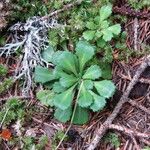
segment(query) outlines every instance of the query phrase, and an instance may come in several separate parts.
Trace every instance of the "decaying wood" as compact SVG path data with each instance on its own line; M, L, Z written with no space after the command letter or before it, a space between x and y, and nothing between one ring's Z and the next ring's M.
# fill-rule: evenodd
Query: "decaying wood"
M133 78L129 84L126 90L122 96L120 100L109 117L106 120L95 133L94 138L90 144L89 145L87 149L88 150L94 150L97 146L98 144L101 140L105 133L108 129L110 125L111 125L113 121L116 117L120 111L124 103L126 103L128 101L128 97L135 84L137 83L140 76L150 63L150 55L145 58L140 66L137 70Z

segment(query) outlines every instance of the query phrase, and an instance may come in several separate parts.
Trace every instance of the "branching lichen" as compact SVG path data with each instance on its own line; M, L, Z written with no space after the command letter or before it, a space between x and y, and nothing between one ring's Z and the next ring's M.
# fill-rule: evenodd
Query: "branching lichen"
M47 47L48 45L48 29L53 28L59 28L64 26L59 24L55 18L51 18L41 19L38 17L34 17L32 18L27 20L26 23L18 23L10 27L11 39L12 37L11 43L6 44L5 46L0 48L0 56L7 57L17 52L18 49L20 49L22 53L19 60L18 65L16 69L15 76L14 75L15 80L23 78L24 79L23 90L23 95L28 95L30 90L33 86L32 77L32 73L35 66L38 65L44 66L48 67L50 64L45 61L41 56L41 51Z

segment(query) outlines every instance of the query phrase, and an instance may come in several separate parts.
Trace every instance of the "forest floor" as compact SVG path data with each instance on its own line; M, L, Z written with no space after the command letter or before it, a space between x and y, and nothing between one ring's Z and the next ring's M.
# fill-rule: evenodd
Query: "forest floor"
M91 112L89 122L83 126L73 125L60 145L58 149L63 150L67 149L70 150L83 150L85 149L92 150L93 145L95 144L97 150L150 150L150 60L149 51L141 50L142 55L139 55L128 57L128 61L118 59L119 51L115 49L113 54L112 71L112 79L115 84L117 89L113 97L109 101L107 106L102 111L95 113ZM27 150L36 149L47 150L56 149L66 130L70 124L68 123L62 123L53 118L54 110L43 105L36 99L36 91L31 90L29 96L23 96L21 92L21 88L23 84L23 79L15 81L10 87L10 88L0 94L0 108L1 112L0 121L0 150L17 150L22 149ZM142 41L148 45L150 44L150 22L149 18L144 16L144 14L149 14L148 10L147 12L140 15L137 13L135 17L131 19L129 14L126 15L129 17L128 21L124 26L128 30L126 42L127 46L134 49L134 53L143 46L136 44L135 40L132 38L135 32L133 26L135 25L136 19L135 18L138 18L138 35L137 40ZM5 76L1 76L0 81L2 82L4 79L14 75L18 64L18 57L13 55L6 58L2 56L0 59L0 64L7 66L7 72ZM6 40L10 41L7 32L7 26L3 17L0 22L0 28L3 27L1 34L7 36ZM19 100L17 103L13 102L15 107L9 112L5 104L13 98ZM120 10L116 7L114 7L114 12L119 12ZM121 14L125 13L126 10L122 8ZM19 147L24 144L23 148ZM9 116L7 120L5 116ZM20 114L17 117L16 114ZM21 121L23 118L23 124Z

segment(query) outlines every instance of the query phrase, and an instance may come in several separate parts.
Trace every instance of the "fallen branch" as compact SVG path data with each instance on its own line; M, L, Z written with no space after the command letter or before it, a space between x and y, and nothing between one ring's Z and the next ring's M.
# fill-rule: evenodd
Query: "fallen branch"
M126 134L130 136L131 135L136 136L134 137L148 138L150 137L150 134L142 133L132 129L127 128L123 126L112 124L111 124L107 127L110 129L114 129L125 133Z
M128 97L135 84L137 83L139 78L142 73L147 67L150 63L150 55L148 56L147 56L138 69L135 74L133 78L129 84L126 90L122 96L120 100L116 106L112 113L107 119L100 127L94 136L94 138L90 144L89 145L87 149L88 150L94 150L97 146L97 145L100 141L109 127L109 125L111 125L114 119L115 119L123 105L125 103L128 101Z

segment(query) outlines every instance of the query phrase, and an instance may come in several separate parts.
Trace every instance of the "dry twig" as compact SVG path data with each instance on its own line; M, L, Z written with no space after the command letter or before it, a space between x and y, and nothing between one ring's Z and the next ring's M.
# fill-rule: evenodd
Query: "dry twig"
M134 50L137 51L138 49L137 45L138 35L138 31L137 33L138 29L138 19L136 17L134 20L134 30L133 28L134 32Z
M0 103L1 101L5 101L13 98L20 99L30 99L32 97L28 96L13 96L11 97L5 97L0 99Z
M150 146L150 141L149 141L145 139L142 139L140 140L148 146Z
M138 137L145 138L149 138L150 136L150 134L142 133L132 129L127 128L123 126L112 124L110 124L108 128L110 129L114 129L122 132L130 136L132 135Z
M136 150L141 150L141 149L136 140L134 136L132 135L130 135L135 146Z
M33 121L35 121L37 123L42 124L49 127L50 128L52 128L56 130L60 130L61 129L56 126L49 124L38 119L34 117L32 117Z

